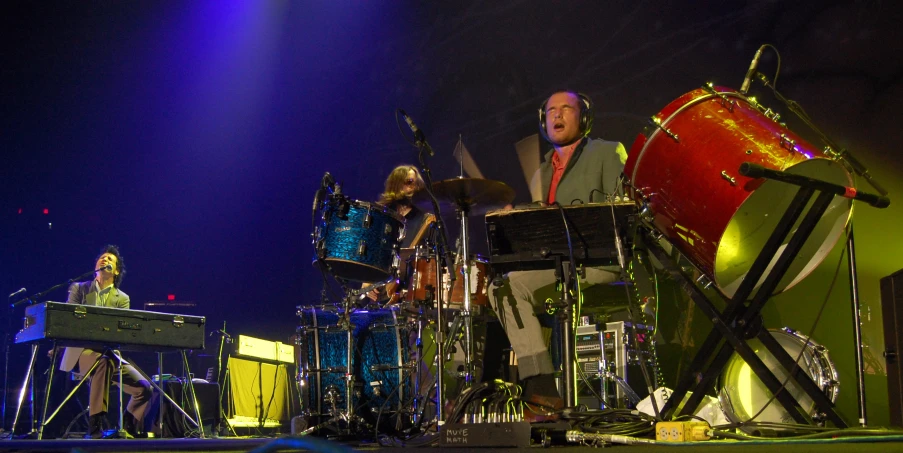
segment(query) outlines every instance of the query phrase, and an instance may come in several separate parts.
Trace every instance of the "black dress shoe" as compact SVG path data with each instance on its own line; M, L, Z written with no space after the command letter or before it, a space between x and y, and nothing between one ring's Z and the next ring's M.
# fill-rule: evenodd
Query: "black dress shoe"
M133 438L146 438L147 436L139 426L140 425L132 414L128 413L123 415L123 429Z
M88 430L84 437L86 439L100 439L104 436L103 427L103 420L106 414L104 413L98 413L100 414L90 415L88 425Z

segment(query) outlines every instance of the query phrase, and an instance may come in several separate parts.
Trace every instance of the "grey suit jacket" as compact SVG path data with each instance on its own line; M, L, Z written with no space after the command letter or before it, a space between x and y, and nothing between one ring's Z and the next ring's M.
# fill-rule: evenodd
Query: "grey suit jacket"
M73 283L69 288L69 293L67 303L73 304L94 305L99 305L98 294L92 281ZM128 295L114 286L110 291L105 302L104 306L116 308L123 308L128 309L130 306L130 299ZM60 370L67 372L72 370L85 349L84 348L66 347L60 365Z
M606 201L606 195L622 193L617 183L627 158L626 150L622 144L617 142L586 138L577 148L569 161L557 188L556 199L561 205L569 205L580 200L584 203ZM533 201L547 201L553 173L551 158L556 150L552 149L545 154L544 159L534 176L534 184L540 183L542 199Z

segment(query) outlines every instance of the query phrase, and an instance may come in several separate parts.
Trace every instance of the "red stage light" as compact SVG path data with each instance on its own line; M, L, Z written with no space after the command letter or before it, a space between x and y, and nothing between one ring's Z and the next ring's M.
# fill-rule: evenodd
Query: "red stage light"
M46 215L49 214L49 210L48 208L44 208L43 213L44 214Z
M167 297L168 300L171 301L175 300L175 295L173 294L169 294Z

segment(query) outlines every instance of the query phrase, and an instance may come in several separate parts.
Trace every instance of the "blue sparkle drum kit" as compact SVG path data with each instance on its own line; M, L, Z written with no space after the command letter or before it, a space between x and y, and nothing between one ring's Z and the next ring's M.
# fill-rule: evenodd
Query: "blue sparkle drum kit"
M350 432L352 427L376 428L379 432L400 432L424 417L428 389L442 388L440 373L434 373L432 384L423 385L419 378L431 375L425 368L443 369L442 345L436 346L436 357L421 358L423 328L427 324L453 326L446 338L459 339L456 328L467 329L471 302L476 306L485 306L490 269L485 260L475 257L465 263L450 257L446 266L433 266L441 262L439 241L428 239L416 247L404 263L400 258L400 246L406 235L405 218L384 205L344 197L338 184L330 182L331 194L326 195L328 172L315 198L312 240L315 252L313 264L340 284L344 292L342 302L324 302L318 305L298 307L299 325L294 339L303 412L311 426L306 432L327 428L341 434ZM443 204L454 206L461 219L465 237L467 214L472 211L502 207L513 199L513 191L501 182L460 178L433 184ZM389 289L389 302L377 303L367 297L374 289ZM443 253L444 257L468 256L465 245L455 253ZM455 316L456 323L443 323L443 316ZM454 269L455 280L448 275L447 267ZM464 335L461 342L469 345L470 335ZM424 200L412 200L426 209ZM426 312L441 306L434 316ZM443 399L438 390L435 402ZM429 280L439 273L443 278Z
M299 310L300 324L296 343L299 368L302 372L306 390L302 395L302 406L312 414L340 414L348 403L369 424L375 426L385 421L382 429L401 429L403 425L390 426L402 421L405 417L398 417L405 409L405 403L411 395L413 382L409 377L412 368L409 335L411 328L407 320L394 309L356 310L347 317L347 329L338 307L311 307ZM357 377L349 395L345 382L349 376ZM352 344L350 357L347 346Z

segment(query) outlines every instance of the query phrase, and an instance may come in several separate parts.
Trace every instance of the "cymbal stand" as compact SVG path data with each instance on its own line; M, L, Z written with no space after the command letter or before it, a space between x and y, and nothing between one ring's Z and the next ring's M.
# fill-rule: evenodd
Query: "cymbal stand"
M415 145L418 149L418 159L421 166L421 172L425 182L424 190L429 196L436 219L436 230L437 280L442 277L441 269L449 269L448 246L445 223L441 215L441 211L438 200L432 190L432 183L431 171L425 160L425 154L433 155L432 149L425 139L421 137L416 140ZM435 341L437 346L437 373L438 379L436 393L436 415L440 425L444 423L444 394L442 374L443 368L443 332L444 328L442 315L443 307L443 292L437 287L436 296L436 316L437 324ZM449 272L449 283L453 284L456 277L454 272Z
M471 298L472 298L470 272L469 245L469 205L461 202L456 211L460 222L461 248L463 256L461 271L463 279L464 301L464 307L460 315L463 319L464 339L463 343L464 353L464 373L463 371L464 384L462 390L469 388L473 383L473 334Z

